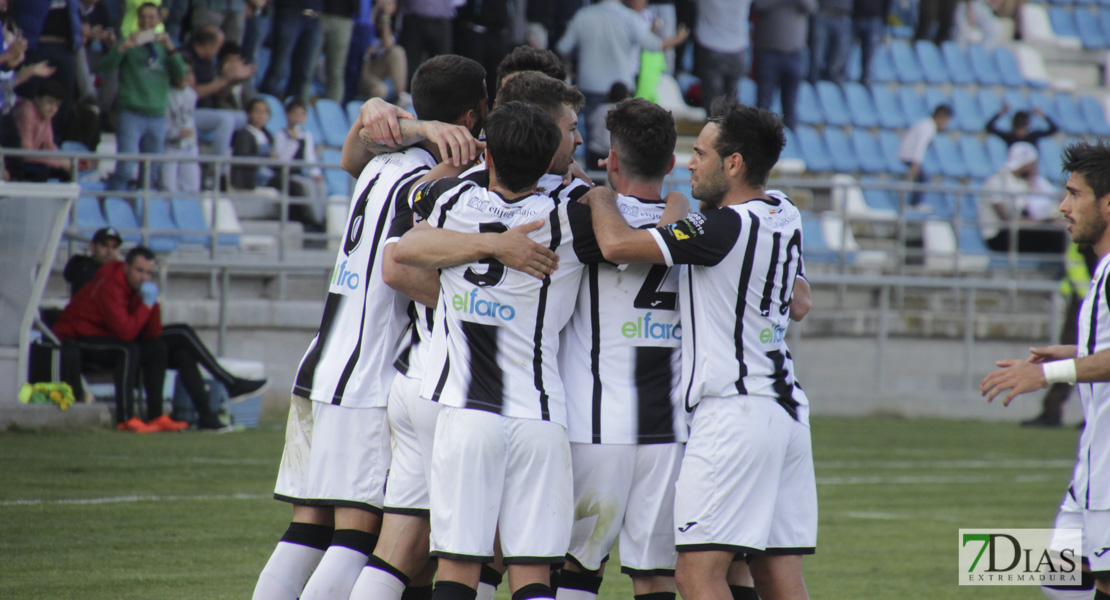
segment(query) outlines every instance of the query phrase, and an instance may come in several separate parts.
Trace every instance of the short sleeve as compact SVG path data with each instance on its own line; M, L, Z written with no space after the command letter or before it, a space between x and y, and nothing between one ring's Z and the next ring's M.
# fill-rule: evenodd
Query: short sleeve
M573 248L580 263L587 264L593 264L600 263L605 261L595 236L592 224L592 212L588 207L577 202L568 202L567 207L567 213L573 240Z
M389 232L387 237L387 241L394 241L402 236L416 224L415 214L408 202L408 194L404 193L397 196L396 203L395 215L389 227Z
M742 227L741 216L733 209L723 208L700 213L693 213L683 220L668 226L654 228L650 230L663 253L668 265L683 264L714 266L732 251L739 236Z
M414 188L411 194L411 206L414 213L414 223L426 219L433 227L442 228L447 218L447 212L453 207L464 190L477 185L472 182L455 178L445 178L432 182L426 182Z

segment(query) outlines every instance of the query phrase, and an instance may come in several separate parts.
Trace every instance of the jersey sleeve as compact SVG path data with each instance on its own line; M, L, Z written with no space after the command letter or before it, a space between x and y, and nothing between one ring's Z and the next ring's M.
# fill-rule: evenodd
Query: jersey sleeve
M573 240L573 247L578 260L584 264L592 264L605 262L592 227L592 212L588 207L573 200L567 204L567 214Z
M735 211L726 208L708 211L704 213L692 213L685 219L668 226L654 228L650 230L665 257L667 265L684 264L715 266L732 250L739 236L742 227L741 216Z
M413 186L410 193L402 196L410 199L409 203L413 212L413 224L418 223L423 220L432 219L431 225L442 228L442 212L436 210L440 200L450 191L467 182L454 178L445 178L439 180L426 182L418 186Z
M396 202L395 215L389 226L389 230L386 242L389 243L397 240L419 222L416 218L415 213L409 203L409 189L403 189L401 193L397 195Z

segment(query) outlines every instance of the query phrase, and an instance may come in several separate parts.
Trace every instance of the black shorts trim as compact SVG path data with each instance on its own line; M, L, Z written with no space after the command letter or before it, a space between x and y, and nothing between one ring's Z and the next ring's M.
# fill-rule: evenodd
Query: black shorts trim
M644 570L621 566L621 572L632 577L643 577L664 576L673 577L675 574L675 569L650 569Z
M686 552L715 551L720 551L736 553L744 553L750 555L760 555L764 554L764 550L738 545L715 543L706 543L702 544L692 544L676 545L676 549L679 553Z
M273 496L275 500L296 505L309 506L354 508L363 510L379 516L383 516L383 509L368 503L345 500L319 499L307 499L287 496L275 493Z
M549 564L562 564L566 561L564 556L544 556L540 557L534 556L515 556L513 557L503 557L502 561L504 565L521 564L526 565Z
M816 551L815 547L784 547L782 548L768 548L763 552L767 555L775 556L790 555L813 555Z
M1101 579L1110 578L1110 570L1093 571L1087 571L1096 579Z
M431 551L429 557L436 558L440 558L462 562L468 562L485 564L494 562L494 555L473 555L461 554L438 551Z
M387 507L383 507L382 512L386 514L394 514L411 516L425 518L430 518L430 509L396 507L395 507L385 506Z
M600 574L600 568L596 570L593 570L586 567L575 557L569 553L565 557L565 561L571 563L579 569L584 574L596 576ZM608 554L601 560L601 564L603 567L608 559Z

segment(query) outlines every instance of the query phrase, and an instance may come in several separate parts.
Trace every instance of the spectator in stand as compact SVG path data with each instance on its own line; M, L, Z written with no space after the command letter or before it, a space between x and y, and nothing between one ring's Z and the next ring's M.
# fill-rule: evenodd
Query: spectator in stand
M1031 130L1032 119L1029 111L1016 111L1012 118L1010 131L1006 131L999 128L997 122L1005 114L1009 112L1009 106L1006 102L1000 111L989 120L985 128L986 131L999 137L1010 147L1019 142L1026 142L1036 147L1041 139L1056 134L1059 130L1057 124L1040 109L1034 109L1032 114L1044 119L1048 126L1047 128Z
M175 369L199 416L198 429L227 430L210 408L207 391L197 365L202 365L217 380L226 385L230 397L256 393L267 381L241 379L226 372L189 325L162 326L158 288L153 279L156 269L155 254L147 248L138 245L127 253L126 260L109 262L98 270L94 279L74 296L53 326L54 333L65 342L79 348L83 364L96 364L113 369L115 375L117 428L123 431L146 433L181 430L188 427L187 423L172 420L163 413L163 386L167 367ZM141 374L147 401L147 423L134 416L134 390Z
M97 100L99 95L94 75L97 70L100 60L108 49L116 43L117 37L109 19L108 12L101 0L80 0L80 13L82 36L84 43L79 52L76 63L76 80L79 98Z
M808 20L817 10L816 0L753 0L752 8L756 14L757 23L753 37L756 67L757 103L759 108L770 110L775 91L779 91L781 96L783 124L792 129L796 123L795 109L799 85L805 75L804 70L806 55Z
M342 102L345 94L345 70L354 24L353 15L357 14L359 7L359 0L323 0L323 12L320 19L322 33L318 44L313 51L313 56L319 56L323 52L325 67L325 82L326 88L325 97L338 102Z
M15 24L7 19L2 19L2 28L0 28L0 115L6 116L11 112L17 101L15 88L33 77L49 78L56 70L45 61L31 64L26 61L27 42ZM0 14L6 14L7 0L0 0ZM0 137L4 132L0 131Z
M1059 198L1055 187L1039 174L1038 150L1029 142L1019 142L1010 146L1006 163L982 185L987 192L979 200L979 224L988 248L1005 253L1013 246L1017 252L1050 253L1064 255L1069 241L1066 231L1060 226L1046 226L1058 217Z
M179 158L175 161L164 163L162 167L161 189L172 192L199 193L201 188L201 169L197 160L198 154L197 131L195 119L197 96L194 86L195 80L191 68L187 68L185 75L173 79L173 86L169 92L167 118L166 155Z
M494 90L497 84L496 73L497 67L509 51L509 41L514 5L513 0L469 0L459 8L458 15L454 22L454 53L474 60L483 66L487 75L487 90Z
M166 129L166 116L171 77L183 77L187 67L167 34L155 31L160 19L159 8L150 2L138 7L139 29L109 51L100 64L103 72L119 71L120 88L118 106L117 152L121 154L151 153L160 155L164 149ZM134 161L117 161L116 169L110 181L110 188L120 190L137 186L137 166ZM156 177L159 164L154 162L154 168Z
M45 61L55 68L54 74L44 80L30 79L17 89L18 95L28 98L36 97L36 89L40 82L47 80L59 82L64 91L64 98L53 119L55 142L60 143L69 129L69 120L76 89L76 54L83 44L78 0L9 0L12 15L27 41L26 63L33 64Z
M598 163L607 157L611 146L609 131L606 125L606 118L610 110L619 102L630 96L628 88L622 82L616 82L612 86L604 104L600 105L588 117L587 125L589 136L586 164L588 170L605 169Z
M678 23L675 0L649 0L647 9L653 16L658 26L656 32L658 36L665 39L674 36L677 32ZM669 48L664 51L666 63L666 73L673 76L675 72L675 48Z
M245 6L246 14L242 47L244 61L249 64L255 63L263 43L269 34L272 23L272 5L270 0L247 0Z
M229 75L230 84L215 94L214 99L215 108L237 113L234 117L237 124L245 123L241 115L245 113L246 102L250 97L250 79L234 79ZM225 41L220 49L216 61L218 73L231 73L245 69L252 69L252 66L246 66L241 47L233 42Z
M97 230L94 234L91 241L88 255L75 254L67 262L64 268L63 275L64 280L69 284L71 299L87 284L93 280L99 268L105 264L119 260L119 251L123 239L115 228L108 227Z
M5 146L19 148L26 150L56 151L52 122L52 118L59 109L65 92L61 85L52 80L46 80L39 88L33 100L23 99L17 103L12 115L15 125L14 138L10 138ZM72 166L69 160L41 157L18 158L9 156L6 160L6 167L13 179L17 181L31 181L42 182L52 178L68 179Z
M928 147L939 131L944 131L951 120L953 113L952 108L944 103L936 107L931 117L923 119L912 126L902 138L897 155L908 167L907 180L920 184L926 183L929 177L924 168L924 161ZM919 204L923 196L921 191L913 191L909 200L911 207Z
M750 52L749 15L752 0L697 0L697 21L694 29L695 71L701 82L702 105L708 108L717 97L724 96L736 97L739 81L748 75L751 62Z
M307 97L311 74L317 56L312 54L312 50L319 47L321 33L320 16L323 9L323 0L274 0L274 11L272 29L273 46L269 65L259 91L279 98L292 97L303 99Z
M195 32L206 26L214 26L221 30L225 39L236 44L242 44L246 14L244 0L192 0L192 27Z
M324 232L323 200L326 196L323 173L319 167L314 166L306 168L297 167L289 169L289 195L309 199L309 203L289 204L289 218L302 223L306 232L319 233ZM307 107L301 100L293 99L285 105L287 127L275 133L273 150L276 157L285 161L302 161L313 164L318 162L312 134L303 127L307 117ZM281 189L280 172L270 186Z
M161 22L161 18L163 14L162 8L162 0L121 0L123 10L119 28L121 38L129 37L133 33L141 28L138 21L137 12L139 7L143 4L150 3L159 8L160 19L159 24L155 29L158 33L165 32L165 27ZM181 0L173 0L180 2Z
M234 133L232 145L232 155L238 157L273 158L273 136L265 129L272 116L267 102L260 98L255 98L247 103L247 125ZM274 177L274 171L268 167L238 165L232 167L230 177L231 188L235 190L251 191L260 186L269 186Z
M818 0L818 10L812 21L810 35L810 61L809 82L814 83L819 80L833 81L839 85L844 81L844 76L852 41L852 26L853 0Z
M409 79L406 83L406 90L411 82L412 75L425 60L434 56L451 53L454 47L452 22L455 16L455 2L451 0L400 0L399 9L401 28L398 41L406 55Z
M952 40L956 9L959 0L923 0L918 3L918 21L913 40L933 39L938 45L945 41Z
M1003 42L1003 32L1001 24L989 5L983 0L960 0L956 8L954 20L952 39L958 44L964 47L974 44L978 44L987 48L992 48Z
M861 83L866 86L871 84L871 64L875 53L882 43L885 24L887 16L890 12L891 0L854 0L852 18L852 22L854 37L860 42L861 56Z
M386 98L389 90L384 81L387 77L392 80L396 94L396 105L406 109L411 108L411 97L407 90L409 77L405 51L397 44L393 34L396 6L395 0L377 0L374 6L373 18L377 33L376 41L367 48L363 62L358 90L361 98Z
M205 133L211 132L212 138L211 153L220 156L230 156L231 139L234 132L246 123L243 111L217 108L216 99L218 95L237 85L250 79L255 71L255 65L246 65L241 60L231 61L219 66L217 58L224 43L222 31L210 24L194 31L191 40L181 53L193 69L196 83L197 103L195 118L198 132Z
M163 0L160 7L163 17L163 27L166 33L170 35L171 39L176 45L181 46L183 41L187 36L183 34L189 33L192 24L186 23L186 19L190 16L190 11L192 7L192 0Z

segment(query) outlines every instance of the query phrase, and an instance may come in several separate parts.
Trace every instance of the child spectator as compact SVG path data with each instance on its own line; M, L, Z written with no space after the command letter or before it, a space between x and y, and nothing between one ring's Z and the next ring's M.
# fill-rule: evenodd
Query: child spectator
M195 193L199 193L201 186L201 178L200 165L197 161L198 151L195 116L197 95L194 88L195 78L191 68L187 68L184 76L173 78L173 88L169 91L167 115L166 155L180 157L178 161L163 163L161 182L162 189L173 192L177 191Z
M58 111L65 97L65 88L54 80L45 80L39 87L34 100L22 100L17 103L12 115L15 126L14 136L6 140L5 146L28 150L57 151L51 119ZM6 167L15 181L45 181L51 178L67 178L71 170L70 162L62 159L42 158L24 158L8 157Z
M615 82L611 87L604 103L598 106L587 118L588 134L589 142L587 148L587 169L591 170L600 168L597 162L608 157L610 149L610 140L609 131L606 125L606 117L610 109L617 103L629 96L629 90L623 82Z
M273 149L273 137L265 128L272 116L268 104L260 98L254 98L247 103L247 125L234 133L232 140L232 156L237 157L254 157L271 158ZM249 191L261 186L267 186L273 177L273 170L267 167L236 165L231 168L230 181L232 189Z
M289 169L289 180L288 195L311 199L311 203L301 204L290 204L289 209L289 218L302 223L306 232L323 232L322 199L326 196L323 173L319 167L294 167ZM312 134L303 128L307 115L306 105L298 99L293 99L286 104L285 109L288 125L274 136L274 152L277 158L287 161L303 161L309 163L318 163ZM281 176L279 172L271 186L281 189Z

